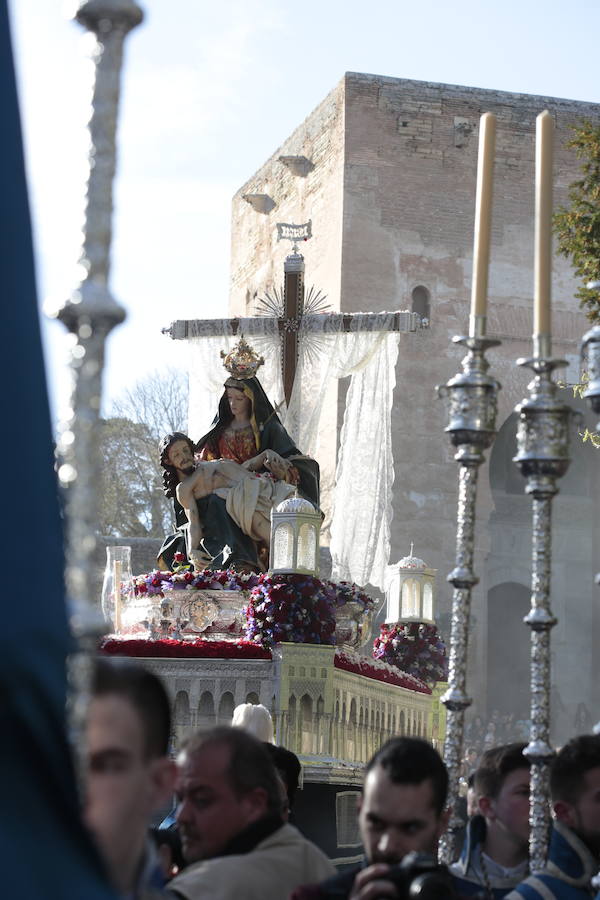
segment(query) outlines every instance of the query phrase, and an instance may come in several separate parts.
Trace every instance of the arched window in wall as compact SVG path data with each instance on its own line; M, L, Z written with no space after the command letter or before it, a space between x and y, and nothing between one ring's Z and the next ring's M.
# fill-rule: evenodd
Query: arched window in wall
M351 760L356 760L357 756L357 747L356 743L357 735L357 706L355 698L352 698L349 710L349 717L347 741L347 758Z
M219 725L230 725L234 709L234 698L232 692L226 691L222 696L219 705L218 715Z
M501 714L513 712L515 719L528 718L530 702L529 693L531 642L530 630L521 623L530 608L531 594L529 586L531 563L531 499L525 494L526 482L513 460L517 450L518 415L513 412L501 425L491 450L489 472L494 507L489 526L489 554L486 562L488 593L487 615L482 616L481 639L488 644L481 656L484 663L485 692L478 711L487 710L488 717L496 708ZM569 453L571 461L566 473L557 483L560 492L552 508L552 609L559 621L552 633L552 701L554 706L551 718L552 743L560 745L570 737L568 715L563 701L566 685L571 683L571 661L577 659L581 673L591 663L589 685L599 681L592 673L597 665L597 626L589 609L592 604L587 571L592 570L597 544L598 453L575 433L571 439ZM573 397L572 388L557 390L557 399L575 409L586 410L583 401ZM505 647L510 645L511 664L508 668L501 659L503 642ZM582 677L580 694L585 693L587 678ZM567 653L558 650L562 645L570 648Z
M300 704L300 716L301 720L300 727L301 734L300 745L301 752L308 754L313 753L313 701L309 694L304 694L301 699Z
M180 691L176 694L174 709L174 721L176 725L190 725L190 717L189 698L186 691Z
M204 691L200 697L198 709L198 727L207 729L213 727L215 723L215 715L214 700L210 691Z
M319 695L316 706L316 752L320 754L324 754L326 737L324 715L324 701L322 696Z
M418 314L422 318L430 319L430 293L427 288L422 285L417 285L412 292L412 311Z
M297 714L297 707L296 698L294 694L289 697L288 706L288 748L296 752L296 736Z

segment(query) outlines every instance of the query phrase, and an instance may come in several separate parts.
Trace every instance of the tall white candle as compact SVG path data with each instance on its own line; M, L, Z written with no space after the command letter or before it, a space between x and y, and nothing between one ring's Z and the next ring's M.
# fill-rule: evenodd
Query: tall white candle
M534 280L534 323L533 327L534 345L534 354L540 337L546 337L548 344L551 336L551 305L552 243L552 185L553 163L553 141L554 123L550 111L546 110L537 116L536 123L535 215Z
M482 317L486 316L491 230L492 198L493 194L493 178L496 132L496 116L489 112L482 115L480 122L474 233L473 271L471 299L470 335L474 336L476 317L479 317L479 335L484 333Z

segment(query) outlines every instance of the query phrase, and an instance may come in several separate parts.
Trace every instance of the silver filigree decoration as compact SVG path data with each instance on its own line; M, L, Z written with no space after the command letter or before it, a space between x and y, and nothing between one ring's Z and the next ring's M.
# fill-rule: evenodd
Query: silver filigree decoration
M530 805L530 870L535 873L544 867L550 827L550 798L549 769L553 754L550 739L550 631L557 621L550 608L552 499L558 491L557 480L565 474L569 464L569 430L575 412L557 398L557 384L551 379L554 368L566 365L565 361L539 357L534 359L518 360L518 364L532 368L535 377L528 386L529 396L516 408L519 418L517 433L517 453L514 460L527 480L526 492L532 495L532 542L531 609L524 621L531 629L531 721L530 740L524 752L531 764Z
M72 396L69 414L59 425L58 472L65 499L66 535L66 565L65 576L71 626L78 643L78 650L68 661L70 733L81 783L85 769L85 743L83 735L89 696L90 661L99 635L105 630L98 600L91 592L93 557L96 544L98 497L97 425L100 412L105 341L110 331L125 318L125 313L108 289L112 229L112 190L116 159L116 128L124 38L143 19L142 11L133 0L90 0L79 5L75 18L96 37L91 53L95 71L91 118L89 124L90 143L85 218L80 266L85 276L72 295L55 314L71 332L70 357Z
M437 392L448 401L449 423L446 430L457 450L455 457L459 464L459 489L457 515L456 566L447 578L454 586L452 609L448 688L442 699L447 710L446 733L444 755L449 774L449 788L448 803L451 813L448 829L440 842L440 859L448 864L456 858L456 845L458 833L464 823L456 811L461 767L465 710L472 702L466 691L466 677L468 654L468 638L472 587L479 581L473 570L477 484L479 467L484 460L484 450L490 446L495 435L495 423L499 383L487 373L489 366L485 357L486 348L499 345L499 341L479 337L453 338L469 350L462 362L462 370Z
M587 371L589 380L583 395L590 407L596 414L600 414L600 326L596 325L583 336L581 347L581 369ZM592 880L592 886L597 892L600 888L600 871ZM600 288L599 282L591 282L588 287ZM594 733L600 733L600 721L594 727ZM595 583L600 585L600 573L595 576ZM600 430L600 421L596 426L596 430Z
M217 603L208 599L200 598L185 602L181 607L181 615L189 622L188 629L193 632L202 633L211 625L215 622L219 614L219 607Z
M582 369L587 370L589 378L586 389L583 394L590 407L596 414L600 414L600 325L596 325L585 334L582 340L581 353ZM596 427L600 431L600 421Z

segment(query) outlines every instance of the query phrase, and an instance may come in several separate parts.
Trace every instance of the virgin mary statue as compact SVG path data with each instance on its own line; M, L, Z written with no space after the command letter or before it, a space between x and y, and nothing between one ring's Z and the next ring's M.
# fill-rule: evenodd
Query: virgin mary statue
M209 461L223 459L232 460L260 476L291 485L318 509L319 505L319 467L317 462L301 453L285 429L255 374L262 361L242 338L223 361L229 374L211 428L195 445L198 460ZM268 560L268 546L265 541L255 541L239 527L240 516L232 517L227 510L226 500L214 491L195 500L202 534L197 547L188 548L189 554L208 568L218 569L259 570L265 568Z

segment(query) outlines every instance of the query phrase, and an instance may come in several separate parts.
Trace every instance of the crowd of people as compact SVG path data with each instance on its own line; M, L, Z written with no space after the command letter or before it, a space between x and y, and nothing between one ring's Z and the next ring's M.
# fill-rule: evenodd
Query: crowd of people
M546 868L529 873L529 809L530 773L523 742L511 742L487 748L479 758L470 747L464 762L477 764L469 774L468 818L460 857L448 868L436 864L437 845L448 824L448 772L438 752L424 739L400 736L388 740L366 765L358 819L365 861L338 873L327 856L289 821L300 774L300 762L292 752L273 744L267 710L242 707L231 726L191 734L174 761L169 756L170 715L167 695L158 677L129 660L98 659L95 666L87 728L87 792L84 815L117 895L128 900L209 900L311 900L400 898L410 896L523 900L577 900L597 894L594 878L600 866L600 735L579 735L563 746L550 767L553 821ZM168 806L174 796L176 809L160 828L149 828L152 817Z
M502 712L496 708L491 713L487 721L481 716L476 715L465 722L465 744L474 750L478 760L485 750L500 744L529 740L531 720L524 715L520 717L512 712ZM553 727L553 739L555 744L562 744L567 736L590 733L595 721L589 708L582 701L572 709L568 709L563 702L558 690L553 688L551 700Z
M525 718L518 719L513 713L502 713L497 709L493 709L487 722L480 716L476 716L465 723L465 743L476 752L477 760L488 749L501 744L528 740L530 731L530 720Z

